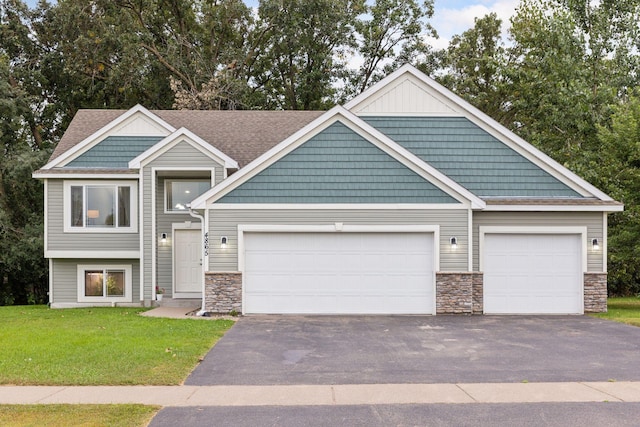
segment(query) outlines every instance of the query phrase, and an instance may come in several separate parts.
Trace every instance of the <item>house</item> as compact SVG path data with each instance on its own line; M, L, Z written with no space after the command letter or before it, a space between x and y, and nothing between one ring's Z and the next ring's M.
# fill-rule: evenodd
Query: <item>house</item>
M139 105L127 111L79 110L48 163L33 174L45 185L45 257L50 261L50 306L152 305L158 288L165 289L165 297L202 300L203 311L252 313L393 314L489 313L496 314L575 314L606 311L607 261L607 213L621 211L624 207L410 65L404 66L346 104L324 112L274 111L149 111Z

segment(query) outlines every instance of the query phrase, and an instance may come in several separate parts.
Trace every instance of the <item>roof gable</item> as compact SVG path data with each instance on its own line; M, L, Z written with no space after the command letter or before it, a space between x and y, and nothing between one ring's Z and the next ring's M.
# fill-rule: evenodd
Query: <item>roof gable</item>
M175 131L174 127L140 105L136 105L87 137L66 151L55 156L41 169L49 169L55 167L63 167L94 147L107 138L111 136L149 136L164 137Z
M184 141L191 145L196 149L222 164L227 168L238 168L238 164L236 161L220 151L189 130L184 128L180 128L168 136L152 146L142 153L133 159L128 164L129 168L137 169L152 161L161 155L165 153L178 144Z
M357 111L382 96L389 96L397 86L397 82L409 78L434 97L442 101L457 113L451 115L464 117L491 135L570 188L584 197L593 197L607 201L613 201L609 196L552 159L512 132L493 119L418 70L413 66L406 64L344 105L350 111ZM439 115L427 110L418 112L403 113L401 105L398 109L386 108L385 115L399 115L430 116ZM361 115L381 115L373 111L368 113L363 111Z
M480 197L581 198L580 194L499 140L464 117L392 117L369 116L362 118L368 123L388 136L396 142Z
M69 168L128 168L129 161L148 149L161 140L163 136L119 136L116 135L107 137L91 148L64 165Z
M358 115L401 115L414 114L440 116L438 115L459 115L460 113L438 93L431 92L412 74L406 73L370 96L363 98L361 102L354 103L349 110Z
M297 132L243 168L221 183L193 201L192 207L198 209L206 207L208 203L214 203L255 176L312 138L338 121L348 128L398 161L406 167L448 194L458 202L474 208L482 208L486 205L482 200L449 178L421 160L369 125L342 107L337 106ZM330 147L324 147L323 150L330 152ZM326 165L330 168L331 164Z
M307 203L335 204L340 203L416 203L429 204L452 203L459 204L457 200L371 143L341 122L337 121L221 198L217 203L288 203L292 204Z

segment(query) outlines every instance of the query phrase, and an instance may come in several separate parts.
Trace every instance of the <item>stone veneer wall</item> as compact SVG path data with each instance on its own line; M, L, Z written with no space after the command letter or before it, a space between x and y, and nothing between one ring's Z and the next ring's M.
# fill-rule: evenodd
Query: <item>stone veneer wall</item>
M436 272L436 314L472 314L473 310L473 283L474 273L468 272Z
M584 273L584 313L590 313L607 312L607 273Z
M472 296L473 300L472 309L473 314L483 314L483 273L478 272L474 272L472 280Z
M229 313L233 311L240 313L242 312L242 273L238 272L205 272L205 311L212 313Z

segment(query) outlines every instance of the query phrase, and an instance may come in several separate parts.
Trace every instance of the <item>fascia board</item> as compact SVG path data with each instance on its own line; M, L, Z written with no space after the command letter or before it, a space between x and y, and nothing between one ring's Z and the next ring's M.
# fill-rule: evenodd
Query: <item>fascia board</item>
M106 134L136 114L141 113L154 122L164 128L170 133L174 132L175 128L171 125L139 104L133 107L124 113L65 152L52 161L43 166L41 169L50 169L54 167L59 166L73 159L77 155L82 152L88 147L92 146L99 142Z
M605 201L613 201L611 197L566 168L502 125L492 118L434 80L430 78L409 64L406 64L347 103L344 107L350 110L357 106L386 87L404 74L409 73L441 96L464 112L466 117L512 148L517 147L519 152L535 164L542 168L561 181L584 196L590 195Z
M130 169L138 169L143 165L153 160L171 148L173 143L183 137L187 139L189 143L195 144L199 148L206 154L223 162L226 168L238 168L238 163L233 159L208 143L198 136L186 128L182 127L160 141L153 146L130 161L128 165Z

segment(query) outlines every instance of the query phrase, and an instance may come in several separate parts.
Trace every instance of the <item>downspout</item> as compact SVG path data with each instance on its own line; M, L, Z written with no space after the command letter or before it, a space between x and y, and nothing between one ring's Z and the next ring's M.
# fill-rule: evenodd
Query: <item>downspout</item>
M190 204L187 204L189 211L190 216L199 219L201 224L201 236L202 240L201 253L202 260L201 265L202 295L201 308L196 314L198 316L204 316L206 312L205 291L205 261L206 257L205 253L206 249L207 241L205 236L207 231L206 232L204 217L202 216L192 209Z

